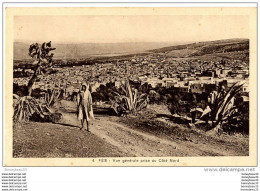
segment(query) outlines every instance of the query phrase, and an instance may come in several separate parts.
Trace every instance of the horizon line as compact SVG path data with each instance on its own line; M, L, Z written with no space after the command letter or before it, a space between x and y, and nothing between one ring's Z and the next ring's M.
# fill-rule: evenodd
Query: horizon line
M251 40L248 38L243 38L245 37L241 38L229 38L221 39L209 40L195 41L197 40L191 41L174 41L176 42L170 41L140 41L124 42L120 41L122 42L63 42L57 41L56 44L115 44L132 43L163 43L170 44L175 43L173 44L180 43L194 43L205 42L209 42L225 40L237 40L235 39L244 40ZM29 42L29 40L22 40L16 39L18 40L14 40L13 43L29 43L36 42L38 41L33 41ZM50 40L53 42L56 42L54 41Z

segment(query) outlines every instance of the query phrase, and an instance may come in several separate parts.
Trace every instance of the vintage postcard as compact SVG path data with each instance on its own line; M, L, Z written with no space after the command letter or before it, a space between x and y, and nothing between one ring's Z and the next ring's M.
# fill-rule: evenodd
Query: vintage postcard
M257 7L221 8L81 8L40 8L26 7L5 9L5 48L4 73L5 77L4 112L4 166L257 166L257 161Z

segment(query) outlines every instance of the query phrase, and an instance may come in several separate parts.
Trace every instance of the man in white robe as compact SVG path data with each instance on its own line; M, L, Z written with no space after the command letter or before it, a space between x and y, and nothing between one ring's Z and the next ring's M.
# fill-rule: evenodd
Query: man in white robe
M77 96L77 100L78 120L81 120L82 127L79 129L83 129L84 127L84 123L86 120L86 131L89 131L90 122L89 121L93 119L94 119L93 109L92 104L92 98L91 94L89 90L89 85L85 83L83 83Z

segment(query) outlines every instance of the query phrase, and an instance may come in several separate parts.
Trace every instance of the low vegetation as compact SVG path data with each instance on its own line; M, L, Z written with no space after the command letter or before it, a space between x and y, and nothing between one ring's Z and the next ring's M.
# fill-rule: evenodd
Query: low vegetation
M56 122L60 120L62 116L61 113L56 112L52 109L44 102L42 103L35 98L30 96L26 96L20 97L18 95L14 94L14 103L13 108L14 106L14 112L13 119L15 123L22 121L31 121L50 122Z
M114 92L115 95L113 99L110 99L110 100L112 107L114 110L118 115L127 114L135 114L143 109L147 107L148 102L148 98L147 94L141 93L136 89L130 87L129 81L125 81L125 83L122 83L121 81L121 91L120 93L116 92Z
M48 93L45 93L44 97L46 105L48 106L46 107L50 107L49 108L54 105L54 104L58 99L61 95L62 92L60 86L56 87L58 88L48 89L50 90L46 92Z
M210 94L209 99L209 104L203 112L201 118L202 118L207 115L210 119L212 124L212 128L213 128L218 132L223 130L223 124L229 123L232 120L237 119L238 115L238 110L236 106L234 105L235 97L240 91L240 90L243 85L244 84L235 83L237 84L235 84L229 88L227 92L223 89L221 87L218 91L214 91Z
M44 116L44 112L41 104L34 98L30 96L26 96L20 97L14 94L14 114L13 118L15 122L18 121L29 121L34 114L38 115L43 118Z

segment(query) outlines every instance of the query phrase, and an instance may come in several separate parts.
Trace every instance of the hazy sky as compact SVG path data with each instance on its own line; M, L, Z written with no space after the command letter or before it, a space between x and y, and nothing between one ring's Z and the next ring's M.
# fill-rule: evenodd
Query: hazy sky
M95 43L128 42L186 42L215 40L233 38L249 38L249 20L247 16L18 16L14 17L14 37L15 41L24 41L33 42L50 41L56 42Z

